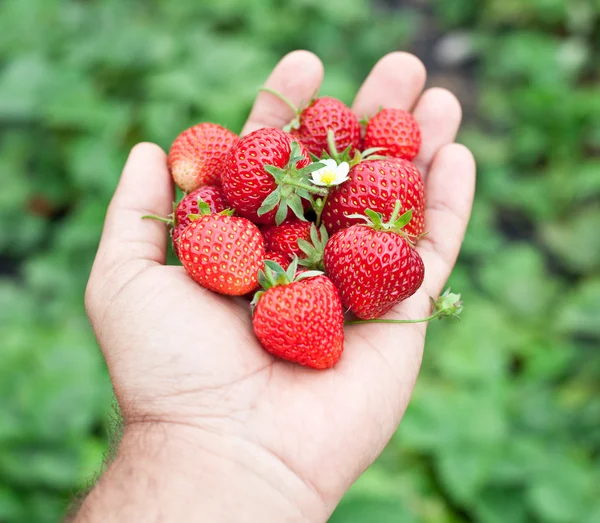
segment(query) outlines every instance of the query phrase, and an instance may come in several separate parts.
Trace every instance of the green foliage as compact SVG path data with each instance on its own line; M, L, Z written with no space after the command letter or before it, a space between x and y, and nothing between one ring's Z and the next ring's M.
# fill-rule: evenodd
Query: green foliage
M402 425L383 455L357 482L330 520L336 523L360 521L445 522L600 522L600 425L600 234L600 98L597 93L600 5L592 0L441 0L434 2L435 24L424 24L426 10L387 9L366 0L300 0L285 3L272 0L133 0L3 0L0 9L0 398L0 522L57 521L73 493L99 468L106 445L105 423L110 412L111 390L102 359L85 318L82 298L105 211L130 145L142 140L155 141L166 149L179 130L205 119L239 130L261 83L279 57L290 49L308 48L321 56L328 72L322 92L350 101L360 81L381 54L416 43L437 41L439 36L418 29L433 26L468 37L474 64L459 72L473 83L475 105L468 111L461 139L475 151L479 169L478 195L463 254L451 282L467 304L461 322L432 325L421 376Z

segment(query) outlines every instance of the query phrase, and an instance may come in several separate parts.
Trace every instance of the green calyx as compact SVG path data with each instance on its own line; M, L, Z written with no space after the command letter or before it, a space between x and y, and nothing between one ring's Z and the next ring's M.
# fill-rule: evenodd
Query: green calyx
M289 267L285 270L276 262L269 260L264 261L265 269L258 272L258 281L263 290L256 292L250 306L254 310L260 298L266 290L278 286L284 286L305 279L321 275L324 272L314 270L310 271L306 271L300 274L297 274L299 259L295 256Z
M229 216L233 215L235 211L232 209L226 209L218 213L213 213L211 210L210 205L200 198L198 198L197 204L200 212L196 214L188 214L188 218L193 221L203 216L213 214L217 214ZM166 217L164 217L153 215L146 215L142 216L142 219L153 219L168 224L172 228L177 226L176 211L177 204L174 201L173 206L173 212Z
M286 219L289 208L301 220L305 221L302 199L307 200L314 204L313 194L324 197L328 194L327 189L318 187L312 184L309 174L325 166L321 163L314 162L303 168L298 169L297 164L306 158L302 155L298 142L293 141L291 145L290 158L286 166L282 168L266 164L265 169L275 180L277 187L272 193L267 196L256 213L261 216L277 208L275 220L277 225L281 224Z
M396 200L393 212L389 221L385 221L382 214L367 208L364 215L358 214L347 215L348 218L361 219L365 221L365 225L377 230L400 234L406 238L409 242L413 243L420 238L409 234L403 230L412 218L413 210L411 209L400 215L400 211L402 204L400 200Z
M376 153L385 150L385 148L369 148L362 152L356 150L352 154L352 145L350 145L340 152L337 148L335 139L335 135L332 129L329 129L327 134L328 152L323 153L323 159L334 159L339 164L343 162L347 162L351 168L366 160L386 159L387 157L374 154Z
M329 238L327 231L323 225L318 229L316 225L312 224L310 232L310 242L303 239L298 239L298 244L305 256L298 261L301 266L319 271L324 271L323 256L325 247Z
M188 218L192 221L196 220L204 216L209 215L216 214L224 216L233 216L235 211L232 209L225 209L217 213L213 213L209 205L201 199L198 199L198 203L199 213L197 214L188 214Z
M356 320L346 321L344 325L352 325L374 323L403 324L410 324L426 322L436 319L441 319L446 317L459 319L464 307L461 299L461 295L456 293L452 293L449 287L437 300L431 299L433 309L431 315L425 318L413 320L394 320L388 319Z

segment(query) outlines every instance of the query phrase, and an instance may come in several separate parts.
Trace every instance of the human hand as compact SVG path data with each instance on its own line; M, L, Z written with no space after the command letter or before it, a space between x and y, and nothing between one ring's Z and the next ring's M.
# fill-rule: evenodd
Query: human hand
M261 348L253 334L249 304L243 299L226 298L201 288L189 278L182 267L165 265L169 234L162 223L140 219L145 214L167 215L172 209L173 190L164 152L153 144L140 144L132 150L107 215L103 235L86 293L86 308L106 360L123 417L125 433L117 458L82 508L81 520L150 520L155 511L167 521L212 520L259 521L325 521L349 487L380 453L399 424L409 400L421 362L426 324L347 326L344 355L334 369L318 372L273 358ZM392 318L420 318L430 314L430 296L438 297L455 263L469 217L474 189L475 167L472 155L464 146L453 143L462 116L457 98L443 89L424 90L425 70L419 59L405 53L393 53L383 58L374 68L357 95L353 107L359 117L375 113L380 106L412 109L421 127L423 144L415 161L426 181L426 234L417 245L425 265L425 281L420 290L385 317ZM319 87L323 73L320 61L307 51L289 53L276 67L266 84L296 102L306 101ZM242 135L264 126L282 127L292 116L290 109L273 95L260 93Z

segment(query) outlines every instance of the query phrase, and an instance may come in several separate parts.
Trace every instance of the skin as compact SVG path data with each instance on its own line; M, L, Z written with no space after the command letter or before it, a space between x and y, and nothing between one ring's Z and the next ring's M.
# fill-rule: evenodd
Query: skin
M116 457L84 503L75 521L326 521L346 490L382 451L399 424L411 396L422 358L426 324L347 326L344 355L338 365L330 371L316 371L274 359L261 348L253 334L247 301L219 296L199 287L178 266L165 266L169 235L163 223L140 219L145 214L168 215L174 195L164 152L156 145L145 143L133 147L107 214L103 234L86 293L86 308L104 355L124 419L124 435ZM462 117L459 102L449 91L437 88L424 90L426 75L424 65L413 55L395 51L379 60L358 92L352 108L359 116L374 114L380 106L412 110L422 129L423 145L416 162L425 177L427 194L426 229L430 232L417 245L426 267L424 285L415 295L395 308L386 318L420 318L430 315L430 296L438 297L455 263L470 214L475 182L475 163L467 147L453 143ZM303 50L284 56L267 80L267 85L283 93L297 104L309 99L321 83L324 68L317 57ZM261 92L256 101L242 135L264 126L284 126L293 115L288 107L271 94Z

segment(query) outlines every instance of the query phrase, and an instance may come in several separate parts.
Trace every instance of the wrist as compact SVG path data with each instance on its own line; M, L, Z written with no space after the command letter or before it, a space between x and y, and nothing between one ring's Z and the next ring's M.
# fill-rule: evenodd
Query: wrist
M148 520L160 516L161 521L250 521L326 521L329 512L319 495L299 478L280 460L266 449L229 435L221 435L191 426L167 423L144 422L127 425L115 459L83 505L78 521L113 520L117 521Z

